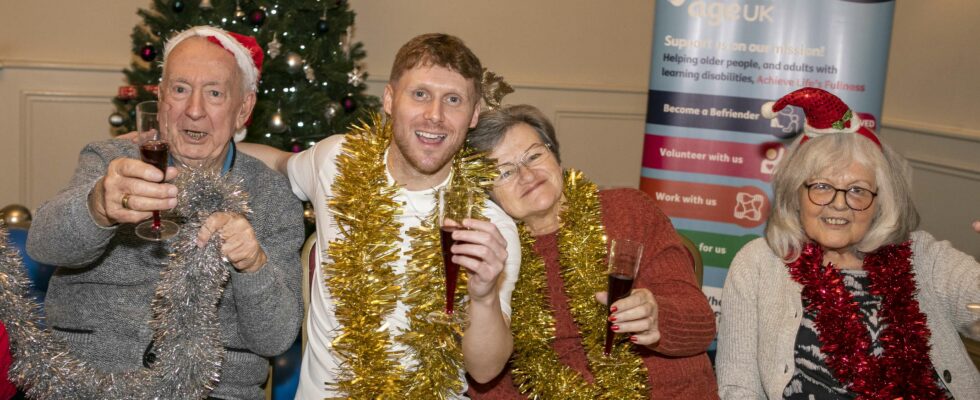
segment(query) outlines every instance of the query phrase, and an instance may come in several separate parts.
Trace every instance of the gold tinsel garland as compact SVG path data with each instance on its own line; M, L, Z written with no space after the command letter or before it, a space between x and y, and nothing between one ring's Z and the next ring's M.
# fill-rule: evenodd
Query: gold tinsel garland
M403 398L446 398L463 390L463 384L458 371L463 367L461 343L458 339L462 327L456 324L450 325L431 323L427 317L430 313L443 311L446 285L440 243L440 233L437 224L437 208L418 228L409 229L409 234L412 238L412 248L406 270L406 285L404 302L411 307L408 313L409 329L396 339L415 351L418 365L406 382ZM496 172L495 165L487 161L483 155L465 147L453 160L453 174L448 187L450 191L450 207L460 208L466 206L459 195L472 194L472 218L481 219L487 197L485 188L491 185ZM460 275L455 296L456 310L464 311L460 301L467 294L466 273Z
M566 173L563 193L565 201L560 217L561 225L558 235L561 273L569 300L571 313L579 329L594 380L591 385L577 372L561 363L552 346L555 336L555 322L549 299L544 261L533 251L534 239L523 225L520 230L523 260L518 281L513 294L513 310L514 354L512 375L520 390L530 398L553 399L643 399L648 397L647 372L642 360L633 350L630 341L619 340L608 357L603 354L607 310L594 301L594 293L607 290L605 229L602 224L597 187L583 176L581 172L569 169Z
M332 342L332 346L344 363L332 388L350 398L363 399L381 397L391 398L401 390L404 369L399 360L406 355L392 351L385 319L393 312L401 290L392 266L399 260L399 223L400 205L393 199L399 188L388 183L383 157L391 139L391 126L378 115L373 115L370 124L363 122L347 135L341 154L337 157L338 175L332 186L334 197L327 201L338 231L338 238L328 244L327 253L332 262L323 264L327 285L333 299L336 319L343 327Z
M463 390L458 370L463 366L458 326L432 324L425 319L431 311L442 310L445 286L440 240L435 211L417 228L410 229L412 249L404 278L395 274L393 268L399 257L400 244L398 216L402 205L394 200L399 188L387 182L384 155L392 139L391 124L379 115L373 115L370 124L363 123L348 134L337 162L339 173L332 186L334 196L328 203L340 236L329 244L328 253L333 263L323 263L327 284L333 297L336 318L343 327L331 344L344 361L344 367L338 371L338 382L330 386L348 398L446 398ZM480 155L464 149L454 159L451 186L474 194L475 216L479 217L486 197L483 187L491 183L496 169ZM408 306L409 329L394 339L410 348L412 355L393 350L385 319L392 313L399 298ZM411 372L401 365L400 359L411 356L418 362ZM457 288L457 304L466 293L464 273Z

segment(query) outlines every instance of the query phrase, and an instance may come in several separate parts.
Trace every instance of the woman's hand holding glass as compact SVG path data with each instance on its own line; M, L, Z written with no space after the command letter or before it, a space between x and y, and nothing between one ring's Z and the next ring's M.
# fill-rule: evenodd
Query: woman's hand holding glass
M659 342L660 338L658 315L659 307L652 293L646 288L633 289L629 296L613 303L610 308L611 312L610 319L616 333L630 334L631 342L641 345L654 345ZM603 305L607 304L608 297L606 292L600 292L596 294L596 299Z
M644 247L642 243L627 239L611 239L608 256L608 291L596 293L596 299L603 305L609 305L606 325L607 329L604 350L605 355L610 355L616 333L635 333L629 337L631 342L644 345L655 344L660 338L658 327L658 308L655 299L647 289L632 289L634 282L638 275Z

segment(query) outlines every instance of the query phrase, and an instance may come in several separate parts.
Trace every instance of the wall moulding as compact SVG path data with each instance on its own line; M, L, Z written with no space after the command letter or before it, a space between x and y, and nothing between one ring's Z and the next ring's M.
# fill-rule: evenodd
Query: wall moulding
M42 185L61 185L66 182L53 182L39 178L38 174L49 174L53 172L70 172L72 168L65 171L37 168L38 164L72 166L82 145L99 137L108 138L108 125L105 125L102 135L86 138L93 133L88 127L74 124L68 121L51 118L44 108L51 105L73 105L79 108L93 106L104 107L108 110L111 105L112 96L102 93L55 91L21 91L20 96L20 127L19 131L20 151L18 186L20 191L19 202L25 204L36 205L44 199L34 198L39 189L45 193L54 189ZM42 124L47 125L67 125L66 129L53 132L37 127ZM71 132L71 126L82 132ZM69 153L74 155L66 161Z
M8 69L37 70L46 70L76 72L94 72L119 73L127 67L125 66L110 64L94 64L54 61L30 60L19 60L8 59L4 60L0 60L0 70Z

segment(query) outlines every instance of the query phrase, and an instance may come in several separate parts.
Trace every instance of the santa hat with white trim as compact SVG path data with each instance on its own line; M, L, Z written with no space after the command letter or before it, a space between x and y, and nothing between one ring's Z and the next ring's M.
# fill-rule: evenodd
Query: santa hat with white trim
M264 58L264 51L254 37L242 35L211 26L197 26L184 30L166 42L164 49L164 61L175 47L183 41L192 37L204 37L209 41L222 47L234 56L239 69L243 73L247 91L256 92ZM238 142L244 139L246 134L246 129L242 128L234 134L234 140ZM247 127L251 121L251 115L244 125L246 125Z
M804 137L800 143L804 142L810 138L835 133L856 133L865 137L874 142L880 149L881 143L873 132L862 124L858 115L850 109L848 105L835 95L822 89L811 87L804 87L783 96L775 102L768 102L763 105L761 110L762 116L768 119L776 118L778 112L789 105L796 106L802 108L805 114Z

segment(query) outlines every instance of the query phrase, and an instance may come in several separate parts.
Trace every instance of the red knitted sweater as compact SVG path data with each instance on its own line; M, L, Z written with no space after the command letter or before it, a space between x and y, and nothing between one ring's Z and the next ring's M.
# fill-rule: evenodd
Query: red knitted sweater
M6 400L11 398L16 394L17 390L15 386L8 380L7 374L12 362L12 358L9 347L9 337L5 327L1 322L0 324L0 373L3 373L0 376L0 399Z
M718 399L717 387L713 370L705 351L715 335L715 319L705 297L697 285L689 257L670 221L646 194L634 189L615 189L600 191L602 217L608 236L643 240L644 250L639 275L634 288L646 288L652 292L659 308L658 316L661 339L653 350L642 346L637 347L647 368L652 399ZM556 341L552 344L562 363L576 370L591 383L593 379L577 327L570 313L568 301L560 274L557 232L536 237L535 250L545 261L550 300L556 321ZM482 399L526 399L514 386L509 370L505 370L500 376L485 385L470 381L470 397Z

